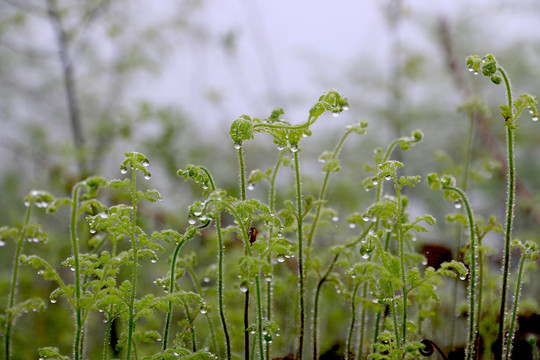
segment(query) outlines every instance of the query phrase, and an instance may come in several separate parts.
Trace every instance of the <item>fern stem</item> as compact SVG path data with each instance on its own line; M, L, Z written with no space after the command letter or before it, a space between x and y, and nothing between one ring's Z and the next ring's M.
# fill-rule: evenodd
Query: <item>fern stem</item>
M305 297L304 281L303 237L302 205L301 182L299 166L299 156L297 150L294 154L296 181L297 211L298 237L298 259L299 263L298 267L299 275L299 295L300 317L300 322L298 340L298 360L302 360L303 356L303 348L305 324L305 311L304 307Z
M132 340L133 332L135 327L134 314L134 306L136 290L138 259L138 246L136 236L137 209L136 188L136 168L132 167L131 196L132 203L131 226L131 231L130 235L133 254L132 277L131 292L129 306L128 334L127 345L127 360L131 359Z
M351 323L347 340L347 343L345 357L346 360L354 359L354 356L352 352L352 336L353 336L356 319L356 296L360 283L359 281L355 286L351 298ZM358 357L361 358L361 352Z
M504 337L505 315L507 292L509 276L510 254L510 246L514 212L515 180L514 149L514 129L507 123L515 120L511 118L505 119L507 127L507 134L506 138L507 146L508 168L507 206L506 216L505 239L503 263L503 280L501 292L501 302L499 316L498 344L499 348L496 355L498 359L502 359L502 350L504 347ZM510 83L504 70L500 66L498 69L503 77L505 83L507 94L508 108L513 110L512 97Z
M70 231L74 261L75 275L75 305L76 325L76 329L74 343L74 359L77 360L83 355L81 353L82 349L82 327L83 327L81 310L80 299L81 293L80 274L79 251L79 246L77 236L77 224L78 202L78 192L81 185L83 184L79 183L73 187L72 196L72 209Z
M25 217L25 221L17 240L17 245L15 258L14 262L12 279L10 289L8 300L8 305L6 309L10 309L13 307L15 299L17 283L18 279L19 259L21 255L23 247L26 230L30 218L31 210L33 204L31 203L27 208ZM13 317L11 312L7 312L6 320L5 333L5 359L8 360L10 359L10 347L11 331L13 324Z
M515 294L511 320L509 326L510 326L509 330L509 334L506 346L505 357L506 360L510 360L512 347L512 343L515 333L515 327L519 305L519 298L522 280L522 275L526 257L523 253L520 263L517 280Z

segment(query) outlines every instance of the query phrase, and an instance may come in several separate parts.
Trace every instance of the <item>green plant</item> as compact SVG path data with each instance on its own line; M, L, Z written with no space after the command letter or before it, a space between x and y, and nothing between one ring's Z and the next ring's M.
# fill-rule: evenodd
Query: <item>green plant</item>
M44 192L32 192L22 230L2 227L1 238L13 237L17 245L4 328L6 360L10 358L10 341L16 310L15 298L19 260L33 267L46 280L53 281L58 288L49 293L52 302L63 296L74 313L73 355L65 356L66 347L54 346L39 349L41 358L80 359L88 357L139 359L186 359L239 358L269 360L273 358L317 359L338 340L337 354L348 359L415 359L433 354L435 349L445 358L444 349L433 340L439 336L435 322L448 320L441 308L447 277L467 280L467 321L466 358L475 360L479 355L479 333L491 319L483 308L490 295L486 281L492 279L484 237L500 228L495 217L484 223L474 211L465 190L471 165L467 163L461 188L451 175L427 174L428 186L444 191L444 197L459 204L466 212L448 215L447 220L461 224L469 234L463 263L457 256L435 264L429 254L419 252L417 237L423 240L437 223L435 216L419 213L414 201L423 195L422 177L410 170L405 154L393 150L414 150L424 137L420 129L374 150L373 158L364 164L365 178L346 196L354 198L354 206L346 209L333 197L331 181L343 180L333 174L344 171L344 164L357 163L357 157L350 159L351 134L365 135L369 123L363 120L345 127L333 151L323 151L316 167L323 175L312 175L308 146L303 145L315 130L315 123L327 112L337 117L349 107L348 100L333 89L323 94L309 112L307 121L295 125L283 119L284 109L275 109L266 119L242 115L232 123L229 132L239 164L238 188L221 188L207 166L187 165L176 174L199 186L187 213L187 223L183 232L167 228L168 222L153 219L145 203L162 200L157 190L140 190L138 175L150 180L149 159L139 152L126 153L119 170L128 178L108 181L101 177L90 177L73 185L70 198L55 198ZM68 206L70 255L60 265L72 269L73 281L63 280L72 276L41 256L21 254L24 237L45 236L29 219L33 203L62 218L61 205ZM516 292L509 319L499 321L509 334L504 343L505 359L510 358L526 261L535 261L538 251L535 242L512 242L523 251L517 275ZM249 147L262 144L269 135L278 151L268 158L267 170L249 169ZM536 116L536 98L527 95L512 103L510 108L502 106L511 146L516 117L528 105ZM490 56L485 60L473 57L470 64L475 72L483 67L494 82L508 81L504 72ZM511 170L508 212L512 214L514 175ZM508 287L509 262L503 265L503 288ZM505 239L511 240L512 219L507 217ZM29 300L27 308L40 308L42 300ZM158 253L167 254L168 264L161 268ZM468 139L466 159L471 158L472 136ZM103 335L103 348L94 341L95 333ZM151 276L160 291L144 283ZM509 163L513 165L513 148L509 150Z

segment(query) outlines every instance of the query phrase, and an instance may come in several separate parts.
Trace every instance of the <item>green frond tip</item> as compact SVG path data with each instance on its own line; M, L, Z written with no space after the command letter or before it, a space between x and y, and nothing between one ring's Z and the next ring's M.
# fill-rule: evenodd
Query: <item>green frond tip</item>
M229 133L231 137L235 144L241 144L245 140L252 140L254 132L252 119L246 115L242 115L232 123L230 129Z

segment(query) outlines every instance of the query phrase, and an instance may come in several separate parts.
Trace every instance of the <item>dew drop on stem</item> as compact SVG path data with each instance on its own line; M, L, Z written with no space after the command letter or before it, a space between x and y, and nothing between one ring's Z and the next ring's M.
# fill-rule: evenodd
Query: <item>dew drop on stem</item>
M234 145L234 148L237 150L241 149L242 146L241 143L236 142Z
M290 149L293 153L298 151L298 146L296 145L291 145Z
M532 121L537 122L539 119L539 117L537 116L533 116L532 119Z
M244 293L248 291L248 287L247 282L245 282L245 281L241 283L240 287L240 291Z

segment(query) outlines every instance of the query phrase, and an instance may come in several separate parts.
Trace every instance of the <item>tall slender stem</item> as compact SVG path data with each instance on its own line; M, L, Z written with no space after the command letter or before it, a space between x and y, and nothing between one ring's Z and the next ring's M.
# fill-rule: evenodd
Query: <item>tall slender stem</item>
M393 176L394 178L398 205L397 212L397 224L399 243L399 248L401 272L401 279L403 284L402 291L403 300L402 311L402 343L405 343L406 339L407 329L407 292L405 274L405 262L404 237L402 225L402 221L403 211L402 207L401 194L401 188L397 177L395 172ZM399 339L395 339L399 343Z
M138 259L138 247L136 231L137 214L136 183L136 168L132 166L131 196L132 198L131 230L131 234L130 234L133 256L131 293L129 307L129 321L128 328L127 351L126 359L131 360L132 337L135 326L134 315L134 306L136 290Z
M505 119L507 127L507 133L506 137L507 143L508 171L507 204L506 219L504 252L503 265L503 280L501 292L501 302L499 315L498 346L499 348L496 355L498 359L502 359L502 355L504 346L504 340L505 315L507 292L509 276L510 252L510 247L514 213L515 177L514 152L514 130L509 122L514 122L514 117L509 119ZM498 69L502 75L506 86L507 93L508 107L513 110L512 97L510 85L507 75L500 66Z
M294 154L296 181L297 209L298 241L298 259L299 263L298 267L299 275L299 295L300 317L300 323L298 339L298 354L297 358L300 360L303 358L303 347L305 323L305 311L304 307L305 297L304 281L303 237L302 205L301 182L299 166L299 156L297 150Z
M526 257L523 253L520 263L517 280L515 294L511 320L510 324L508 340L507 341L505 353L505 359L509 360L511 356L512 343L514 336L515 325L519 306L519 300L520 290L522 279L522 275Z
M352 336L353 336L356 319L356 296L359 286L362 283L358 282L355 286L351 298L351 312L352 314L351 319L351 323L347 340L346 352L345 357L346 360L354 359L354 355L352 353Z
M7 309L11 309L14 304L16 292L16 288L18 279L19 259L22 252L25 237L26 233L26 228L29 222L31 211L32 203L27 207L25 221L23 226L19 234L19 238L17 240L16 256L15 256L12 279L10 289L8 300L8 304ZM11 312L7 313L5 332L5 359L8 360L10 359L10 339L11 331L13 324L13 317Z
M81 292L80 275L79 252L79 246L77 236L77 224L78 202L78 193L81 183L79 183L73 187L72 196L72 209L70 231L74 260L75 276L75 302L76 328L74 347L74 356L75 360L80 359L82 348L82 326L83 328L80 300Z
M459 188L451 186L444 186L445 189L455 191L461 198L465 206L469 223L470 243L470 265L469 292L469 336L466 354L466 359L468 360L476 358L475 350L477 327L475 312L476 310L475 302L476 294L476 279L477 245L475 239L475 230L473 217L469 202L464 192Z

